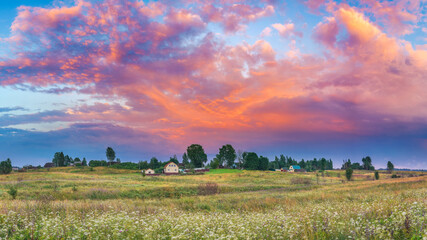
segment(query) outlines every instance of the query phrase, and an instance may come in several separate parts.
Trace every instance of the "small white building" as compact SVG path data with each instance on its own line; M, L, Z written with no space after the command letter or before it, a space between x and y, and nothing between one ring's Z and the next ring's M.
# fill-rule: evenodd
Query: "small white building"
M173 162L171 162L167 163L164 167L164 173L167 174L178 174L179 172L179 168L177 164Z
M302 168L298 165L293 165L289 167L289 172L294 172L302 170L300 169Z
M155 174L155 171L151 169L147 169L142 171L143 173L145 170L145 174L149 175L154 174Z

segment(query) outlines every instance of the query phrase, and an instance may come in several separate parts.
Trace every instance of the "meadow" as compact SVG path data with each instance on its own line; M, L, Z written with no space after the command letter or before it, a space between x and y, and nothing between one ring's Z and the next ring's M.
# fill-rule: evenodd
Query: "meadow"
M419 172L394 172L402 178L391 178L391 174L380 172L380 180L374 180L373 171L355 171L353 181L346 181L344 171L336 170L319 173L287 173L264 171L249 171L222 169L214 170L203 175L143 177L140 172L103 167L89 168L68 167L37 170L0 176L0 239L7 239L427 239L427 176ZM11 186L17 187L18 193L14 201L8 193Z

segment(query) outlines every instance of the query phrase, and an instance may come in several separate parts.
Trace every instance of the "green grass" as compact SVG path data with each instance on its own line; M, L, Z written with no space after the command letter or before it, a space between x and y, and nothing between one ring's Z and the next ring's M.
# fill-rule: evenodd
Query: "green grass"
M355 171L353 182L344 181L344 171L338 170L329 171L322 176L315 173L289 173L266 171L252 171L225 169L216 169L204 175L144 177L137 171L99 167L90 172L88 168L74 168L70 167L0 175L0 239L187 239L217 239L221 238L242 239L422 239L427 237L427 177L419 173L399 173L403 178L391 179L389 173L381 172L379 181L373 181L373 171ZM12 200L8 193L9 186L16 186L18 190L17 200ZM211 184L216 192L209 192L201 194L201 187Z
M237 169L212 169L208 172L205 173L208 174L216 174L233 173L240 173L244 171Z

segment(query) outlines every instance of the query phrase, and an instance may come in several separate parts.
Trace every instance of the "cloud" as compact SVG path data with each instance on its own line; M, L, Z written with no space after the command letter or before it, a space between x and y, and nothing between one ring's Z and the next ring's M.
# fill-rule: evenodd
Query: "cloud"
M127 144L132 151L164 152L165 145L172 151L180 151L193 142L204 143L211 152L224 142L235 143L241 147L254 147L261 144L275 146L294 141L309 142L312 135L320 142L324 136L331 144L360 137L384 139L392 133L398 133L416 143L416 131L424 131L427 117L426 100L424 96L427 53L423 46L416 46L392 33L367 16L363 8L329 2L321 22L314 24L311 40L293 22L268 24L259 37L269 36L275 30L282 38L290 38L291 51L283 55L277 43L251 36L246 41L228 42L219 36L229 36L245 28L249 24L274 14L277 3L264 1L258 2L216 1L214 5L198 1L169 3L113 0L101 1L79 0L74 5L54 8L21 7L13 24L11 36L5 41L11 53L0 60L0 85L54 94L73 92L87 95L92 101L71 107L28 114L11 114L12 109L6 108L0 111L8 113L0 116L0 125L3 129L25 125L62 122L65 127L44 133L2 132L21 144L34 138L47 145L55 143L56 138L72 135L68 140L58 140L64 147L74 141L99 146L112 142L123 147ZM310 53L304 45L311 42L316 51Z
M0 107L0 113L8 112L17 111L26 111L26 109L22 107Z
M260 33L260 37L267 37L271 35L271 33L272 29L269 27L267 27Z
M278 31L279 35L285 38L295 35L294 36L302 37L303 35L301 32L295 31L295 25L292 23L281 24L279 23L274 23L276 24L272 24L271 26Z

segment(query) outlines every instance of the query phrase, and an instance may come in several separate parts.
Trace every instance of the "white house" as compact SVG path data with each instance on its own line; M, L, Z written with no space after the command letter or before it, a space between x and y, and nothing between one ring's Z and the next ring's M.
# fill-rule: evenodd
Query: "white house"
M151 169L145 169L147 170L142 170L146 172L144 173L148 175L155 174L155 171Z
M173 162L171 162L167 163L164 167L164 173L167 174L178 174L179 172L179 168L177 164Z
M299 165L293 165L289 167L289 172L294 172L302 169L301 168Z

